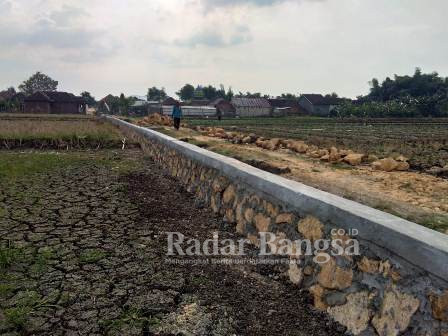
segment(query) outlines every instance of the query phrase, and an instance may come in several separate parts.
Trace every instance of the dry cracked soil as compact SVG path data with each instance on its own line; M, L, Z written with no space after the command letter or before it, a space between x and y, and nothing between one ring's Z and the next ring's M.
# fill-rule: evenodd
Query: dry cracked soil
M212 232L218 232L220 237L237 238L232 227L215 216L171 177L138 150L76 153L82 160L69 161L51 169L0 181L0 335L274 335L344 335L344 328L310 306L310 298L285 280L283 266L229 265L207 263L195 265L167 263L167 232L178 231L188 236L202 239L211 238Z

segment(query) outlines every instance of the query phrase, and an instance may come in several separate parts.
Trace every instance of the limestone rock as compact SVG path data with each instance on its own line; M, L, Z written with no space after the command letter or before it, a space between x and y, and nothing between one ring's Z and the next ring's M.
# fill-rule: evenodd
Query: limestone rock
M244 218L247 222L251 223L254 217L254 210L251 208L247 208L244 212Z
M303 142L299 141L289 141L287 145L287 148L299 153L305 153L308 149L309 146Z
M336 162L340 160L341 159L341 155L336 147L331 147L330 150L329 155L329 159L327 159L331 162Z
M317 277L317 280L321 286L331 289L337 289L341 290L350 287L352 283L353 277L353 273L352 269L344 269L336 265L336 261L332 258L326 263L322 264L321 269Z
M364 154L352 153L350 154L349 154L343 158L343 161L350 164L351 165L357 165L361 164L362 160L365 155Z
M391 158L386 158L379 160L372 163L372 167L377 170L387 171L388 172L392 171L396 169L398 165L398 162Z
M281 213L276 217L275 222L277 224L285 223L289 224L293 224L292 223L294 219L294 215L291 213Z
M400 155L396 157L395 160L401 162L406 162L410 160L406 157L402 155Z
M448 322L448 290L445 290L443 294L439 296L432 294L429 296L433 312L434 317L439 320L446 322Z
M371 154L370 153L366 159L367 162L371 163L377 161L378 161L379 158L375 155Z
M314 299L314 307L320 310L326 310L329 306L324 302L323 297L325 293L325 289L319 285L317 284L309 288L309 292L313 295Z
M212 188L215 193L221 192L225 190L225 189L229 184L229 183L228 179L222 176L220 176L213 181Z
M418 308L420 303L418 299L408 294L399 292L395 288L385 292L380 311L373 317L372 324L380 336L397 336L408 328L411 318Z
M274 218L278 215L279 210L278 207L269 202L265 202L264 205L264 207L268 215Z
M299 266L295 263L290 263L288 273L289 278L292 283L299 286L302 282L303 278L303 269L298 267Z
M343 305L328 308L328 313L338 322L347 327L348 330L355 335L358 335L364 331L368 326L369 321L371 314L371 312L368 307L369 305L369 295L367 291L361 291L363 292L353 293L348 295L346 299L347 299L347 303Z
M252 138L249 136L247 136L242 139L242 143L247 144L252 143Z
M400 171L405 171L409 170L410 166L408 162L404 162L404 161L402 162L397 162L397 168L396 166L395 170Z
M234 185L229 185L224 192L223 197L223 202L227 204L228 204L234 200L236 193Z
M226 221L230 223L234 223L235 221L235 215L233 209L229 208L227 209L226 209L225 213L225 217Z
M258 213L254 218L255 225L258 231L261 232L268 232L268 229L271 222L271 220L270 218L263 215L264 214Z
M359 269L363 272L374 274L379 272L379 268L380 264L379 261L368 259L368 258L364 256L360 262L358 262L358 269Z
M316 218L312 216L308 216L298 222L298 231L307 239L314 241L318 239L321 239L323 235L323 224Z

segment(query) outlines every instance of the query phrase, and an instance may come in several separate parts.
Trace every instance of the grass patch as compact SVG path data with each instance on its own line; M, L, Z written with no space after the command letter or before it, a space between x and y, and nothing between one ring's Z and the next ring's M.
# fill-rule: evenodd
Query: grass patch
M26 291L16 294L14 301L14 307L8 308L4 310L4 315L6 320L6 324L17 330L23 330L28 321L30 316L38 310L49 305L40 297L40 296L37 292L33 291Z
M158 317L148 317L143 314L141 310L132 308L126 310L117 318L113 320L104 320L100 322L101 326L109 332L119 335L123 327L133 327L141 330L144 326L156 326L160 325L161 321Z
M100 141L121 140L121 135L117 128L110 124L101 122L94 120L58 120L38 119L36 120L18 119L16 120L3 120L0 124L0 140L21 140L23 141L36 139L43 140L48 140L75 141L82 140Z
M431 215L427 217L422 219L420 222L420 224L434 230L446 233L448 233L448 216L446 215L440 215L434 214L436 215Z
M4 283L0 283L0 298L5 297L11 294L16 288L17 287L12 284Z
M9 245L5 247L0 247L0 272L2 272L9 268L13 265L23 260L24 256L23 250L22 248L18 248L13 245Z
M46 270L48 263L48 261L56 257L52 249L48 247L46 247L38 251L34 257L34 262L31 267L30 271L35 274L41 274Z
M63 153L52 152L40 153L28 153L6 152L0 152L0 180L5 179L14 179L33 174L46 172L72 164L84 162L87 160L75 155L70 155Z
M91 250L84 252L80 255L79 260L82 264L95 263L102 259L107 255L104 251L98 250Z

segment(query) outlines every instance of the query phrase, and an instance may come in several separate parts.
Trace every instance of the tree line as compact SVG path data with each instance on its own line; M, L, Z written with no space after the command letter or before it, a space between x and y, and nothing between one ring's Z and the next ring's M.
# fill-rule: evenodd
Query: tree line
M359 96L356 101L345 103L333 112L333 116L346 117L414 117L448 117L448 78L441 77L437 72L423 74L421 68L417 68L412 76L407 75L403 76L396 75L392 78L388 77L380 83L378 79L374 78L369 82L370 86L370 90L368 94L364 96Z
M380 83L378 79L374 78L369 82L370 86L369 94L363 96L358 96L356 100L344 99L342 104L331 112L331 116L340 117L448 117L448 78L441 77L437 72L423 73L421 68L417 68L412 76L407 75L401 76L395 74L392 78L388 77ZM299 100L300 94L284 93L276 97L258 92L235 93L230 86L226 89L223 84L216 87L212 85L194 85L186 83L176 93L179 99L186 101L201 99L211 101L218 98L230 100L234 97L263 98L274 98ZM8 95L16 98L0 101L0 109L16 108L20 103L20 95L25 96L30 95L38 91L56 91L59 82L40 72L37 72L18 86L19 93L12 86L6 90ZM112 113L117 113L127 114L131 105L138 99L132 96L127 97L122 93L118 96L110 95L107 103ZM164 87L158 88L154 86L147 89L146 97L148 101L162 101L168 97ZM82 91L81 95L89 106L98 106L97 101L88 91ZM336 93L325 95L329 97L339 97Z

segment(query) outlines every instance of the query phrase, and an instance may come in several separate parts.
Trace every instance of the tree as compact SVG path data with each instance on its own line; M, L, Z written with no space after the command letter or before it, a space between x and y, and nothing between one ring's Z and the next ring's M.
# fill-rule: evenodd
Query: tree
M54 80L48 76L40 72L36 72L36 73L32 75L29 79L24 81L23 83L18 86L19 90L26 95L30 95L38 91L56 91L59 82Z
M299 97L297 95L289 93L283 93L279 96L277 96L277 99L286 99L297 100Z
M91 106L95 106L96 105L96 101L94 97L92 97L90 93L86 91L83 91L81 94L81 98L82 96L85 100L87 105Z
M147 100L150 101L160 101L164 100L167 96L167 95L164 88L159 89L156 87L152 87L148 89L147 96Z
M195 89L193 85L189 84L185 84L176 94L184 101L193 99L195 91Z
M118 106L119 104L119 113L122 115L129 115L129 107L132 103L132 99L128 98L127 99L123 93L121 93L119 97Z

